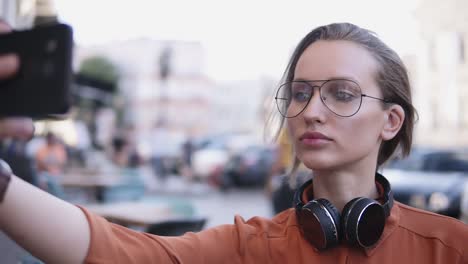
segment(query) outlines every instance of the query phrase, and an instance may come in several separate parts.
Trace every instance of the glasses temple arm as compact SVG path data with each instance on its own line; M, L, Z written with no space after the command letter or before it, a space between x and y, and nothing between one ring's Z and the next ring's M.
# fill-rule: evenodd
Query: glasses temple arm
M387 103L391 103L391 101L389 101L389 100L376 97L370 96L366 94L362 94L361 97L366 97L381 101Z

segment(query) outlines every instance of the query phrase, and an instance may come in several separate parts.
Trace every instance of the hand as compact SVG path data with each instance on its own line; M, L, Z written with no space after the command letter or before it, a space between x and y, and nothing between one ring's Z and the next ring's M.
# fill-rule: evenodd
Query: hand
M20 117L10 118L0 118L0 139L10 138L14 138L24 140L28 140L33 136L34 132L34 127L32 118ZM14 54L5 54L0 56L0 80L6 79L14 75L17 71L19 67L20 62L18 57ZM0 20L0 34L12 31L11 28L6 22ZM2 88L0 85L0 89Z

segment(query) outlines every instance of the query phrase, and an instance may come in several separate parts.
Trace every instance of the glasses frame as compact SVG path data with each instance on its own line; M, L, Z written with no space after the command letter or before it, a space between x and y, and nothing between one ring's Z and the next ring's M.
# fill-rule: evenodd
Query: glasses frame
M318 88L319 92L320 99L323 105L330 111L336 115L342 117L350 117L358 113L362 105L362 98L365 97L373 99L378 100L384 103L392 103L389 100L368 95L369 94L363 94L360 85L356 82L352 80L343 78L335 78L337 79L319 80L298 80L286 82L280 85L276 93L275 100L276 105L279 112L284 118L293 118L299 116L307 107L315 92L312 93L312 95L308 100L303 109L297 114L293 116L289 116L285 115L281 112L280 106L277 100L288 100L277 96L281 96L278 94L282 87L288 84L293 83L304 83L311 87L313 92L314 88ZM331 81L348 81L354 83L358 88L360 93L361 93L359 106L355 112L349 115L341 115L336 113L327 106L322 97L321 89L324 85ZM316 85L310 84L313 82L324 82L320 85Z

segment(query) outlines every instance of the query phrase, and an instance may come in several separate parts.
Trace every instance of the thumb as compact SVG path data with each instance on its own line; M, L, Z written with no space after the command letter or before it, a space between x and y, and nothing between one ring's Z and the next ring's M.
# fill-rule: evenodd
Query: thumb
M14 75L18 69L19 65L19 57L14 54L7 54L3 55L0 55L0 80L3 79L10 77ZM4 21L0 19L0 34L11 32L11 27ZM1 46L1 41L0 44Z
M19 65L19 61L18 57L14 54L8 54L6 55L0 55L0 79L4 79L10 77L14 75L18 69Z
M24 117L18 117L14 118L10 118L0 119L0 139L10 138L14 138L24 140L29 140L34 134L34 124L32 119Z

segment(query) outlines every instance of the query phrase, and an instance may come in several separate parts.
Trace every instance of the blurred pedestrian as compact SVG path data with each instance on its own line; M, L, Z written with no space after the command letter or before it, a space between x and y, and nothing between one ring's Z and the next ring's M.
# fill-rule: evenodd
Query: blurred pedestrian
M189 135L185 141L182 145L182 174L186 179L190 181L193 180L192 159L193 154L195 150L194 151L194 147L193 138Z
M128 165L129 151L129 147L128 143L123 137L119 136L115 136L112 140L112 149L111 158L115 165L119 167L125 167Z
M268 197L271 197L274 191L278 186L276 186L277 178L281 177L281 176L286 174L293 161L293 151L292 144L288 136L286 128L280 132L275 149L275 157L273 165L269 173L265 188Z
M64 145L53 132L48 132L45 137L45 143L37 150L36 157L37 164L39 172L45 172L51 175L63 175L67 161L67 154L66 149Z
M168 166L169 161L168 160L172 152L171 142L172 142L171 136L169 131L164 120L158 120L155 125L151 135L151 143L152 151L151 162L154 173L160 180L164 181L170 172Z
M22 179L27 182L33 185L38 186L39 182L38 174L36 164L34 158L29 156L26 150L27 142L26 140L14 139L7 140L0 141L0 158L6 161L11 167L14 173Z
M293 200L296 189L307 180L310 179L311 171L302 163L295 168L294 177L290 177L290 173L294 162L294 154L292 140L288 134L287 129L283 128L280 132L276 148L275 161L269 173L265 187L266 195L271 202L273 213L277 214L294 206Z
M59 182L59 177L63 176L65 171L65 167L67 163L67 153L66 148L54 133L49 131L45 137L45 142L36 152L35 156L38 172L39 186L48 192L60 198L65 198L63 189Z

